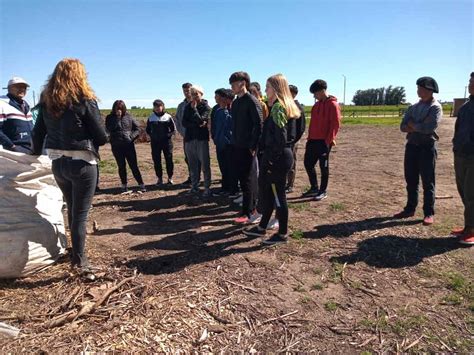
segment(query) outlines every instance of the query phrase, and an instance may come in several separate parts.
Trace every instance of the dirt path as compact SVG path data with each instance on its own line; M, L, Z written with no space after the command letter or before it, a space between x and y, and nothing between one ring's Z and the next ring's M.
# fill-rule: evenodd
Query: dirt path
M431 227L421 226L421 211L412 219L402 221L389 218L403 207L406 198L403 175L404 138L397 127L369 126L344 126L332 154L329 199L319 202L298 199L299 195L308 185L302 161L303 145L299 151L298 172L295 192L291 195L290 226L294 238L286 245L262 249L259 240L245 237L231 221L238 209L225 198L212 198L207 201L189 196L179 184L161 191L152 187L146 194L121 195L115 188L120 185L116 174L102 174L101 185L106 191L95 198L91 221L97 221L98 229L87 239L92 261L108 270L104 279L91 284L82 284L69 275L67 262L61 263L30 279L0 283L0 322L3 315L23 330L23 339L0 343L1 351L98 351L102 350L207 351L340 351L344 352L383 351L473 351L474 318L473 263L474 248L463 248L447 235L453 226L462 224L462 206L455 187L450 140L453 129L453 118L446 118L441 125L437 178L436 223ZM44 321L94 298L89 289L105 290L115 282L133 274L133 270L140 272L132 284L91 315L59 328L44 329ZM155 182L149 146L141 143L138 147L140 165L147 185ZM186 175L180 140L175 142L176 182L184 181ZM113 160L109 147L100 152L105 161ZM220 176L213 151L213 178ZM77 293L66 305L64 297Z

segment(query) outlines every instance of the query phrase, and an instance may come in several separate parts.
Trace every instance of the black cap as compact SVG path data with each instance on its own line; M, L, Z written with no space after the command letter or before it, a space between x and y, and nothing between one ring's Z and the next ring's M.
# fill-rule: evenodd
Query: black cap
M428 90L430 90L434 92L434 93L438 93L439 91L438 85L436 81L431 77L429 77L425 76L427 77L423 77L419 78L416 82L416 85L420 86Z

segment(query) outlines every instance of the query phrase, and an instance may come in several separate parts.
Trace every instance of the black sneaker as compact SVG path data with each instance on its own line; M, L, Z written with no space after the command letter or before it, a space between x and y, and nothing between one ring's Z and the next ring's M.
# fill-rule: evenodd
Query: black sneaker
M284 236L278 233L274 233L272 237L262 242L262 244L267 245L271 245L287 243L288 239L287 236Z
M317 192L319 193L315 196L314 200L316 201L320 201L327 198L327 193L325 192Z
M249 236L264 237L266 234L266 230L258 226L253 226L255 227L248 228L244 230L243 229L243 234L247 236Z
M186 186L190 186L191 184L191 178L188 178L187 180L182 183L182 185Z
M318 189L314 188L310 188L310 189L302 194L301 197L315 197L318 193L319 192Z

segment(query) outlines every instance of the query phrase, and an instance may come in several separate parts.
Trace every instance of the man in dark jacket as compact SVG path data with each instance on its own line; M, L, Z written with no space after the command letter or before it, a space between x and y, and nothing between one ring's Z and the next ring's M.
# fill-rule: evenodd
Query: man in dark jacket
M230 76L229 80L232 90L237 97L232 104L233 129L234 147L234 163L238 170L236 174L243 192L242 210L239 217L234 220L237 223L247 223L255 221L260 216L255 210L255 204L256 198L252 193L251 179L252 173L252 169L256 169L254 162L255 156L262 129L262 124L263 118L261 105L255 97L248 92L250 84L250 78L247 72L235 72Z
M306 120L304 110L304 106L295 99L296 106L297 105L301 112L300 118L295 120L295 126L296 134L294 142L291 143L291 146L293 154L293 164L288 174L287 180L286 193L292 193L296 174L296 165L297 159L298 143L305 131L306 124ZM298 88L294 85L289 85L290 91L294 99L298 93Z
M469 99L459 110L455 126L455 131L453 140L454 162L456 178L456 184L464 206L464 218L465 224L464 228L454 229L452 235L459 237L460 243L467 245L474 245L474 72L470 73L469 88Z
M172 116L165 111L165 106L163 100L155 100L153 103L153 112L148 119L146 129L147 134L151 137L151 148L155 171L157 178L157 186L161 186L163 183L163 173L161 161L161 153L162 151L166 162L166 167L168 178L168 185L173 185L173 180L172 180L174 168L173 159L173 148L172 137L176 131L176 127Z
M32 115L29 105L24 99L26 95L29 84L23 79L19 77L14 77L8 81L8 94L5 96L0 96L0 145L5 149L22 153L31 154L31 132L33 128Z
M407 201L406 205L402 211L393 216L396 218L406 218L414 216L418 201L418 196L419 178L421 177L423 188L423 208L424 216L423 225L432 225L434 221L435 187L435 170L437 154L436 142L439 138L436 132L437 127L442 115L442 109L441 105L433 96L434 93L438 93L439 91L437 82L432 77L421 77L416 81L417 89L417 93L420 98L420 101L409 107L405 114L400 126L401 131L407 133L405 150L404 167L407 195Z
M190 193L199 193L198 187L201 167L204 175L204 189L203 197L209 197L211 194L210 190L211 178L211 174L209 148L209 135L208 122L211 109L206 100L202 99L204 92L201 86L193 85L191 89L192 100L185 106L182 123L185 129L185 147L190 167L192 187Z

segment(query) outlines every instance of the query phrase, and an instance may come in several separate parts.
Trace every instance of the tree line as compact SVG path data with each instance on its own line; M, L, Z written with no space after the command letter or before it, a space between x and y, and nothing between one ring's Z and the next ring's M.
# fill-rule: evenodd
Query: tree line
M406 94L405 92L405 88L398 86L394 87L391 85L386 88L384 87L380 88L376 88L364 90L357 90L352 100L356 106L377 105L397 105L405 103Z

